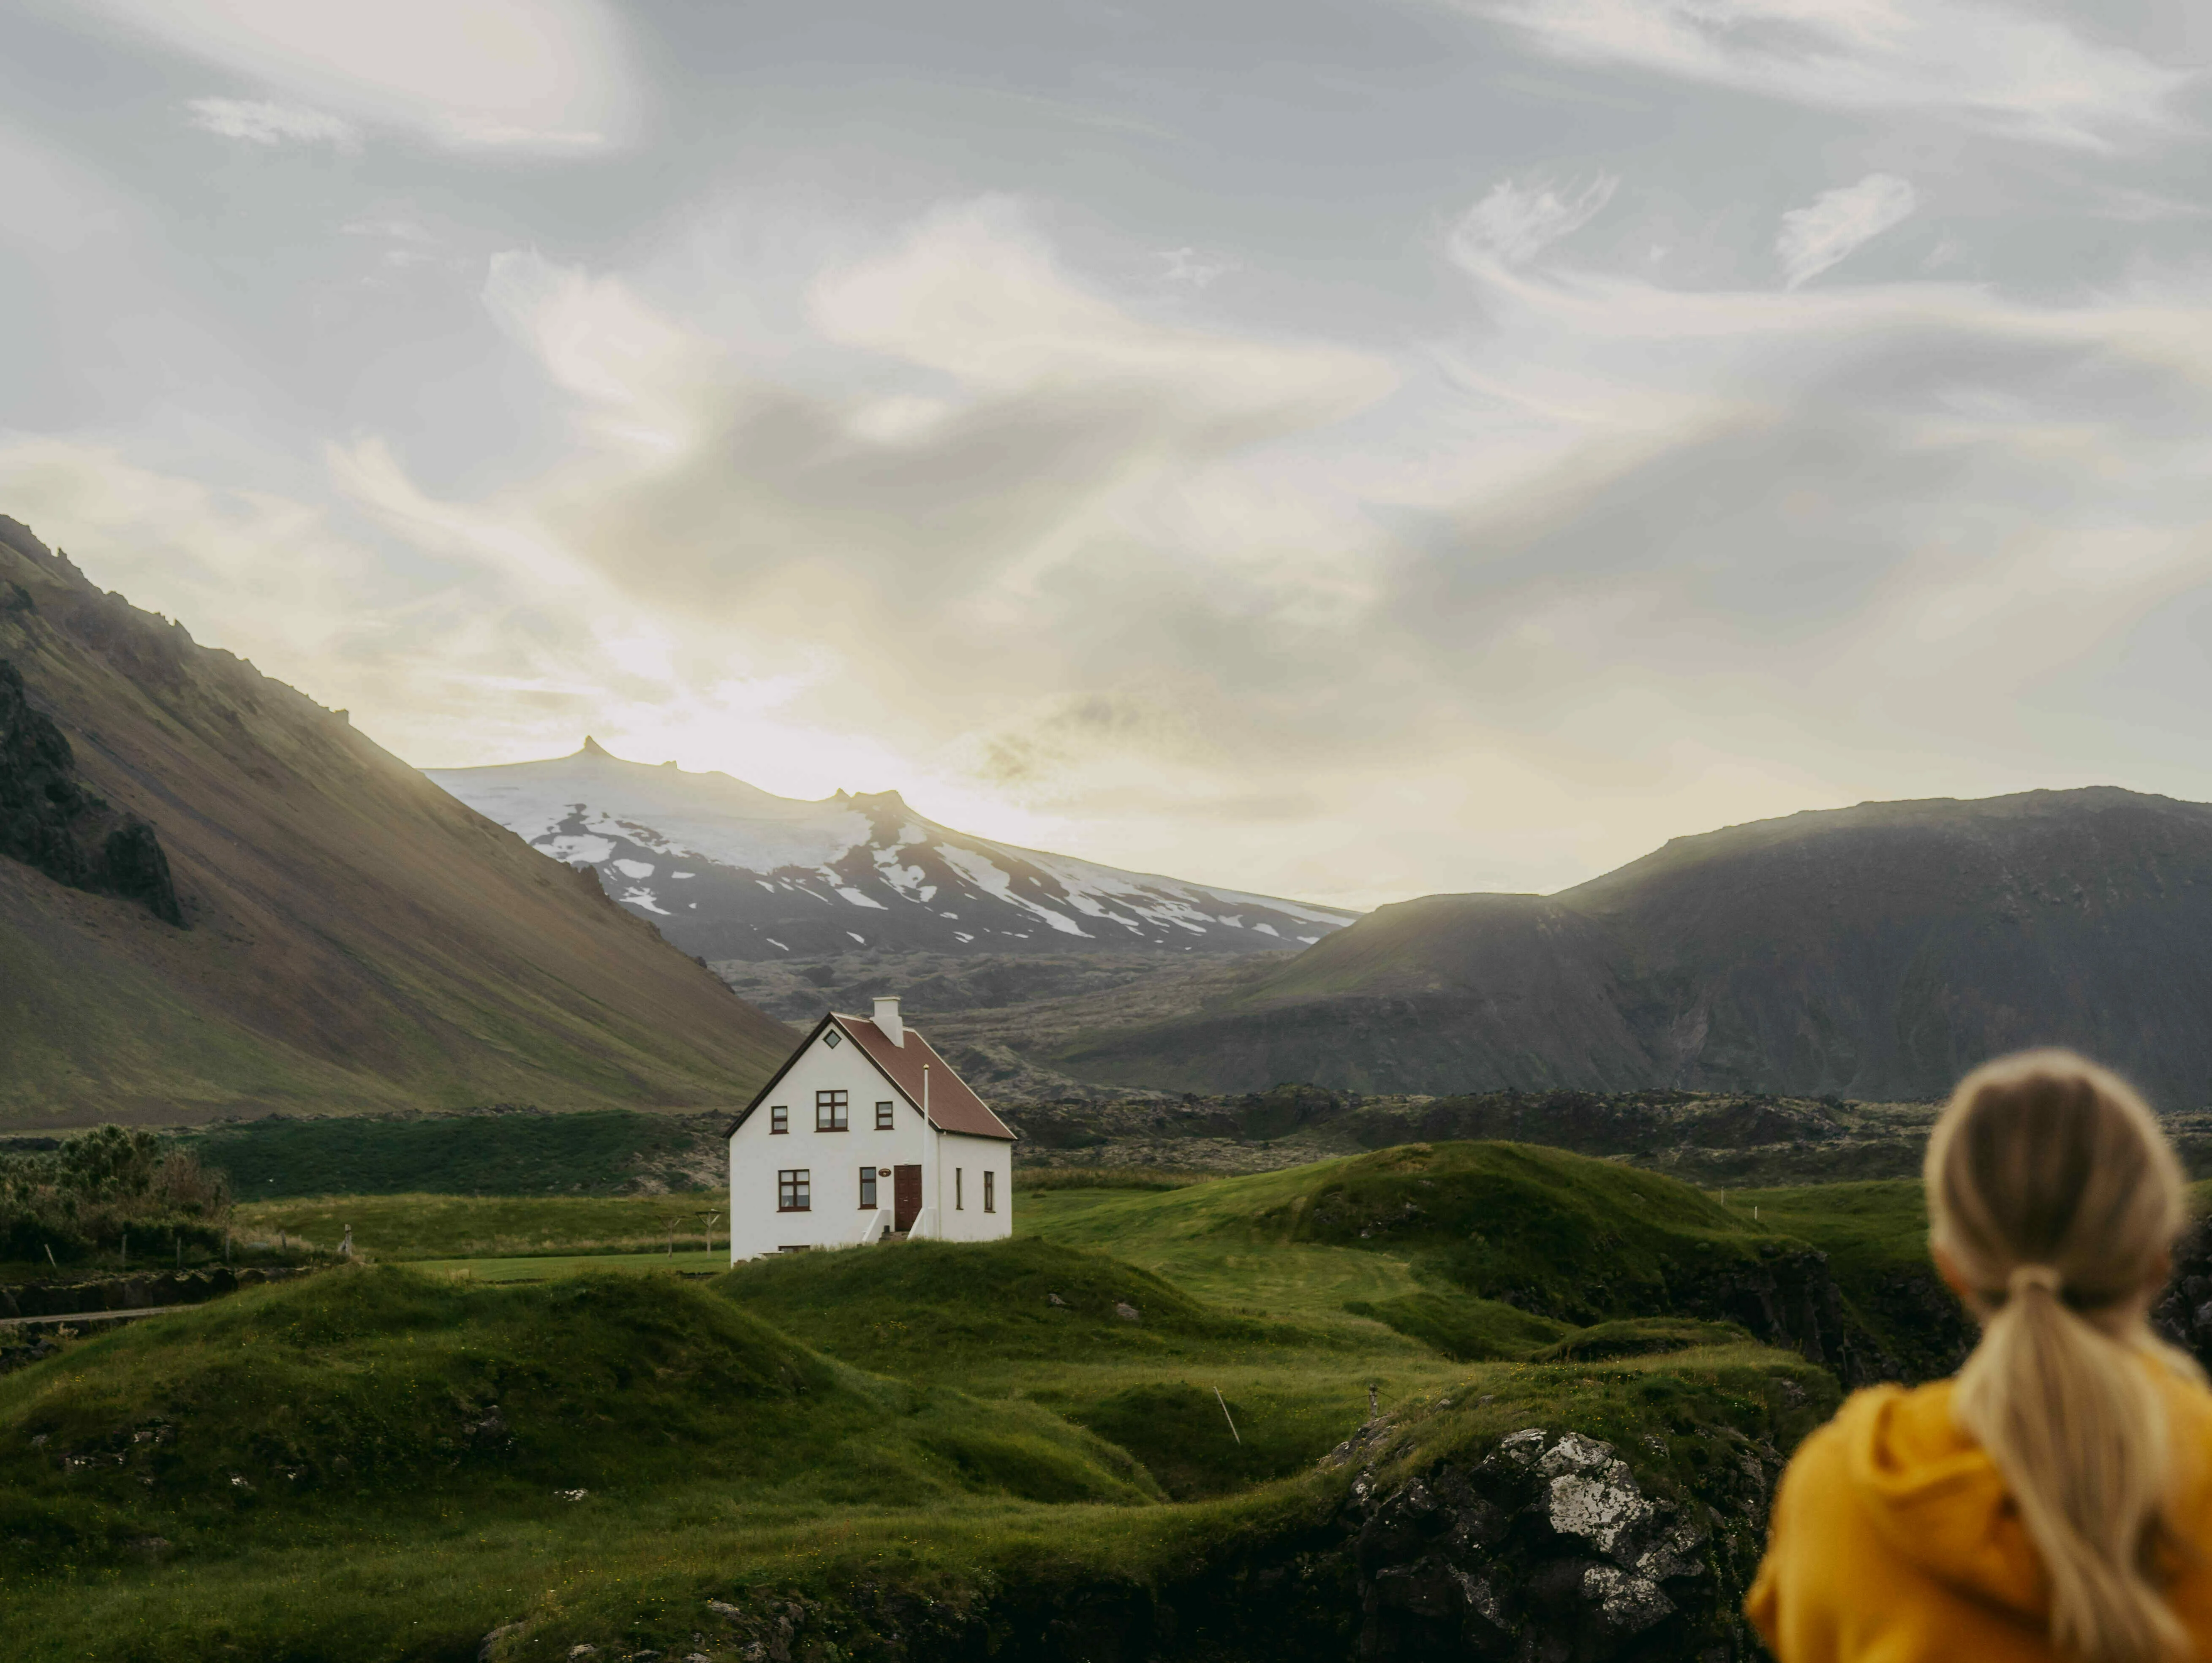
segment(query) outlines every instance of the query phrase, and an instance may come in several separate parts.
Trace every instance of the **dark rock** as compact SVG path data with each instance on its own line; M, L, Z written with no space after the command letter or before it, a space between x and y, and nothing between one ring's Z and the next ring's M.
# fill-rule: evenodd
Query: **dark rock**
M138 901L164 921L181 926L183 920L165 855L153 828L143 820L114 809L78 780L73 750L57 723L31 705L21 676L12 662L0 659L0 855L22 862L71 888Z
M1765 1507L1782 1461L1778 1453L1734 1434L1715 1434L1722 1446L1692 1495L1664 1496L1650 1494L1613 1447L1579 1434L1528 1428L1505 1437L1471 1464L1438 1466L1388 1490L1349 1502L1344 1526L1352 1535L1361 1620L1357 1654L1370 1663L1469 1655L1580 1663L1759 1655L1737 1611L1762 1545Z

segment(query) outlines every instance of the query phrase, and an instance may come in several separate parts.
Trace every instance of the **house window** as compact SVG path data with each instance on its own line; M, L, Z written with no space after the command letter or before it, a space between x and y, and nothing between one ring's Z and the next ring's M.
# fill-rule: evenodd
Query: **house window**
M826 1034L824 1042L826 1047L833 1049L841 1044L842 1036L836 1029L833 1029Z
M983 1192L983 1210L988 1213L995 1212L995 1173L987 1169L982 1176Z
M963 1187L964 1169L956 1168L956 1210L964 1210Z
M844 1090L821 1090L817 1092L817 1114L816 1128L817 1132L844 1132L849 1128L849 1093Z
M778 1173L778 1209L780 1212L811 1211L811 1169L782 1169Z
M878 1207L877 1168L872 1164L860 1169L860 1209L864 1210L875 1210Z
M771 1106L770 1134L785 1134L788 1132L788 1106Z
M894 1103L890 1102L879 1102L875 1106L875 1126L878 1130L895 1130Z

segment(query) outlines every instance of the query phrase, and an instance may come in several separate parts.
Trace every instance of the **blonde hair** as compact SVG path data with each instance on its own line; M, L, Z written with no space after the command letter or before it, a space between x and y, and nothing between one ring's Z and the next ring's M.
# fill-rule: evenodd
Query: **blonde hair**
M2148 1663L2189 1654L2185 1634L2158 1586L2161 1556L2178 1544L2168 1519L2170 1442L2160 1393L2146 1353L2200 1379L2194 1363L2154 1339L2146 1314L2187 1217L2184 1174L2159 1126L2139 1096L2118 1077L2065 1050L2025 1052L1978 1068L1958 1086L1930 1137L1924 1170L1933 1245L1947 1256L1984 1332L1957 1377L1953 1414L1996 1464L2050 1578L2051 1637L2060 1653L2098 1663Z

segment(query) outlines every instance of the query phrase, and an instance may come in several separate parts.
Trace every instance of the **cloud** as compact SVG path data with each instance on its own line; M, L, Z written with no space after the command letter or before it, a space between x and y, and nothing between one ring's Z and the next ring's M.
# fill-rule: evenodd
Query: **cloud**
M2094 744L2071 763L2020 729L2021 707L2062 698L2086 734L2110 695L2069 683L2086 641L2113 640L2201 587L2197 525L2212 520L2212 353L2201 325L2209 298L2184 285L2068 307L2012 302L1964 282L1678 291L1535 258L1606 198L1604 182L1499 191L1473 240L1482 323L1421 368L1316 343L1165 324L1074 276L1015 203L949 203L876 245L794 276L795 338L772 358L646 280L515 254L497 263L486 300L575 418L581 446L557 469L476 501L434 503L389 453L349 452L347 492L397 532L458 560L466 549L589 638L562 660L622 725L754 776L770 766L719 750L711 689L736 671L776 699L738 724L796 789L896 782L938 817L1124 864L1355 902L1486 883L1551 888L1707 825L1872 796L1999 790L2108 770ZM1805 259L1837 252L1850 219L1804 228ZM658 669L611 668L617 619ZM563 713L590 703L581 692L541 695Z
M1194 246L1185 246L1159 252L1164 265L1163 277L1169 282L1186 284L1194 288L1205 289L1233 268L1231 262L1202 255Z
M2184 127L2179 100L2200 77L2079 33L2057 18L1978 0L1461 0L1468 10L1516 26L1542 48L1569 61L1626 65L1814 106L1856 111L1929 111L1976 128L2049 144L2108 149Z
M1445 888L1554 888L1710 825L1874 797L1969 793L2098 778L2197 795L2196 713L2212 691L2199 652L2129 652L2143 630L2203 627L2212 502L2212 286L2190 271L2136 277L2071 304L2030 303L1966 281L1674 288L1546 256L1607 198L1589 178L1511 183L1455 253L1475 287L1460 331L1391 355L1282 327L1192 324L1136 246L1126 291L1090 271L1019 203L961 199L881 228L735 206L758 263L692 215L672 253L586 263L518 248L489 263L481 291L501 354L486 373L538 427L495 470L455 465L404 417L325 452L331 509L190 485L89 440L58 456L0 445L0 499L115 583L302 684L415 762L459 764L567 751L586 730L628 753L720 768L798 796L895 785L936 819L1142 869L1358 904ZM412 205L391 200L343 223L411 248Z
M563 155L598 150L630 137L639 115L623 32L616 15L599 0L381 0L372 7L340 0L88 0L76 15L110 21L170 50L240 76L269 91L269 100L199 100L224 106L230 136L266 143L330 138L330 134L295 130L308 112L331 111L350 124L407 132L452 149Z
M1892 174L1873 173L1853 185L1821 193L1810 205L1784 213L1774 250L1783 266L1787 288L1794 288L1838 264L1869 240L1904 221L1917 207L1917 195L1911 182Z
M360 134L353 124L326 112L295 105L206 96L188 101L191 124L220 136L266 146L285 143L327 143L343 152L358 149Z
M1521 264L1588 222L1609 203L1620 181L1614 177L1602 174L1575 191L1548 185L1522 185L1509 180L1499 182L1462 218L1450 234L1448 246L1454 258L1464 266L1477 268L1498 262Z

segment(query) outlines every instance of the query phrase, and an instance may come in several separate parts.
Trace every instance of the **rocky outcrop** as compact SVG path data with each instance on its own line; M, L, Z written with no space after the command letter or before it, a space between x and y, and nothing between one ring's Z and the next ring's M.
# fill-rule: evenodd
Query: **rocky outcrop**
M1738 1613L1761 1548L1768 1501L1783 1459L1771 1446L1724 1433L1700 1494L1667 1499L1649 1495L1613 1446L1575 1432L1530 1428L1510 1435L1471 1465L1441 1464L1380 1494L1364 1476L1355 1482L1345 1518L1358 1573L1361 1618L1358 1655L1370 1663L1465 1656L1581 1663L1638 1659L1697 1660L1711 1663L1761 1655Z
M1697 1478L1680 1494L1661 1494L1640 1481L1615 1447L1575 1432L1531 1427L1386 1484L1367 1466L1389 1449L1397 1428L1377 1420L1338 1448L1324 1464L1357 1471L1340 1503L1325 1515L1263 1539L1224 1545L1182 1580L1158 1587L1110 1579L1066 1581L1046 1579L934 1595L865 1581L830 1599L763 1586L703 1600L683 1630L648 1648L558 1644L560 1651L634 1663L687 1658L704 1663L793 1663L841 1657L872 1663L942 1663L987 1655L1005 1663L1217 1663L1223 1658L1268 1658L1272 1663L1428 1663L1492 1659L1527 1663L1733 1663L1764 1656L1738 1613L1762 1546L1767 1507L1783 1460L1773 1448L1728 1428L1707 1430ZM519 1621L484 1636L485 1662L544 1654L533 1624Z
M70 743L56 722L30 704L21 674L11 662L0 659L0 855L18 860L72 888L137 901L166 922L181 926L184 922L166 857L152 825L115 809L79 781Z

